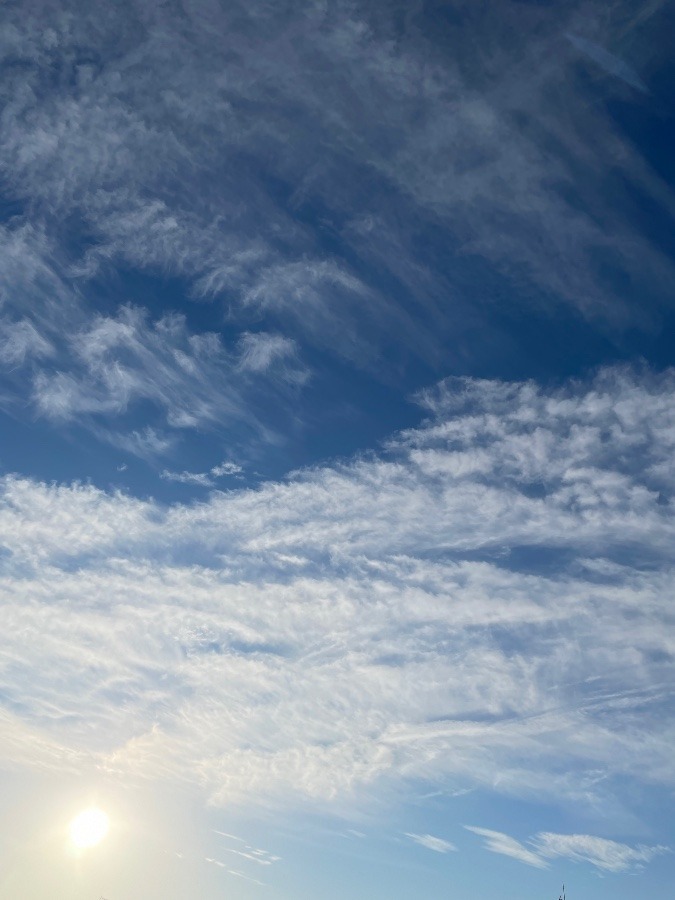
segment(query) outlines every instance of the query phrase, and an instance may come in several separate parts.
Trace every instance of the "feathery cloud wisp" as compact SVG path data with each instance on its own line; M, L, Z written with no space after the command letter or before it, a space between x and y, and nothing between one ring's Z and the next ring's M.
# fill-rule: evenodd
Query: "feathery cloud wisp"
M456 851L457 847L450 842L442 838L428 834L405 833L405 836L409 838L414 842L426 848L435 852L444 854L452 851Z
M474 826L464 826L467 830L484 838L486 849L497 854L505 855L531 866L538 868L546 868L548 864L539 854L525 846L515 839L504 833Z
M484 838L486 849L495 853L509 856L526 864L539 868L546 868L552 858L563 858L578 862L586 862L603 871L622 872L651 861L656 856L670 852L668 848L659 845L653 846L640 845L633 847L623 843L587 834L561 834L542 832L529 839L526 846L505 833L472 826L465 826L466 829Z

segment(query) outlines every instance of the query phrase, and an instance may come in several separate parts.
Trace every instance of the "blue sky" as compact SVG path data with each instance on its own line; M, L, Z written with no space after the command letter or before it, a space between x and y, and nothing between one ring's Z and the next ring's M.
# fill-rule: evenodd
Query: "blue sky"
M0 12L0 520L4 635L0 667L0 783L3 794L0 897L124 900L320 897L555 900L564 881L570 898L670 897L673 880L673 564L675 473L675 316L673 8L665 2L490 2L122 0L105 4L8 0ZM68 821L92 803L109 815L110 836L88 852L68 845Z

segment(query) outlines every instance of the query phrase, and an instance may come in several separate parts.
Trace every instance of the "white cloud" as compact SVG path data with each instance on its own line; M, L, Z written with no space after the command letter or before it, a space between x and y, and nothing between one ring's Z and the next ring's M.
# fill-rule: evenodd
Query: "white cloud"
M94 433L101 439L140 458L152 459L165 454L171 450L175 443L175 438L164 432L159 431L151 426L147 426L141 429L135 429L127 433L116 431L112 431L102 428L95 428Z
M82 771L95 767L118 777L193 778L216 803L373 803L416 778L438 786L470 787L613 808L627 779L637 793L644 779L670 790L675 782L671 685L675 652L669 627L675 484L672 467L659 468L674 452L673 375L613 370L602 371L594 381L553 390L488 382L447 382L429 397L437 415L424 426L399 436L386 454L308 470L254 489L215 492L201 503L166 505L80 485L47 485L14 476L1 480L0 529L5 556L0 588L6 625L0 684L5 701L0 756L7 763ZM473 469L444 462L478 446L484 463ZM549 842L524 848L545 862L557 844Z
M391 315L375 290L370 288L344 265L330 259L304 259L298 262L284 262L261 270L254 283L243 293L242 304L282 317L285 324L294 323L310 341L332 352L336 352L361 365L369 361L373 355L372 337L367 337L363 314L364 306L372 313L379 312L382 327Z
M105 315L89 310L85 291L70 277L58 247L41 230L0 225L0 295L6 314L0 322L0 361L6 368L6 379L11 390L2 401L18 410L27 407L58 425L83 425L101 439L143 456L163 454L177 439L176 430L212 428L227 423L243 426L243 440L270 440L273 434L256 420L251 401L263 386L267 397L272 392L283 405L286 391L300 388L308 379L308 371L299 364L293 340L281 336L260 336L255 365L241 368L242 343L226 346L216 333L193 331L184 316L169 312L153 319L145 308L125 305ZM136 423L136 412L144 406L153 410L140 428ZM267 365L261 365L267 337ZM156 440L143 441L142 435L155 435ZM29 360L30 372L20 369Z
M264 883L238 870L230 869L227 864L223 862L210 857L205 857L206 862L225 870L229 874L261 886L265 886Z
M280 367L287 380L306 381L308 376L305 370L296 365L292 365L297 355L297 347L296 342L279 334L257 333L244 332L241 336L238 343L239 357L239 368L245 371L260 372L266 372L274 366Z
M214 487L215 483L213 479L217 479L225 477L239 477L244 470L241 466L231 461L224 461L224 462L211 468L209 472L192 472L188 471L176 472L165 469L160 473L160 478L168 481L206 487Z
M35 402L41 413L56 420L66 420L89 414L124 413L134 401L148 400L157 404L178 426L177 413L188 413L187 426L216 419L225 410L234 412L241 402L235 390L225 390L223 382L226 369L226 354L216 334L189 335L183 316L168 315L151 324L143 310L127 307L121 309L116 317L100 317L92 321L87 328L71 337L74 358L80 365L68 373L40 374L35 382Z
M214 483L207 473L198 473L186 471L180 472L173 472L165 469L160 474L161 478L168 481L192 485L208 487L212 487Z
M405 833L405 836L409 838L414 842L430 850L443 854L457 850L456 846L447 840L428 834Z
M611 840L589 835L577 834L568 835L549 833L540 833L532 840L540 855L550 858L562 857L581 862L588 862L604 871L619 872L650 861L656 856L670 851L662 846L650 846L640 845L633 847Z
M540 855L526 847L518 841L506 834L500 832L473 826L465 826L466 829L484 838L486 847L489 851L499 854L508 856L526 864L538 868L546 868L548 864Z
M560 857L577 862L587 862L604 871L622 872L651 861L656 856L670 851L666 847L639 845L635 847L596 836L580 834L559 834L542 832L529 839L526 846L505 833L472 826L465 826L466 829L484 838L486 849L492 852L512 857L526 864L542 869L549 865L548 860Z
M54 349L50 342L40 335L33 324L27 319L23 319L17 322L0 322L0 362L12 366L20 365L28 358L44 358L54 355Z
M89 320L84 327L68 337L69 351L58 357L64 368L59 370L55 365L36 372L33 381L32 401L39 414L58 424L75 423L87 427L100 438L142 456L162 454L177 440L176 430L210 429L225 422L237 423L251 439L271 439L271 432L259 422L251 408L250 398L260 381L244 384L237 376L237 355L225 347L216 333L192 333L182 315L168 314L153 322L144 309L122 306L115 316L99 316ZM154 408L159 421L126 435L123 426L142 403ZM289 381L299 386L305 378L296 379L290 367L281 379L280 386ZM249 373L258 379L266 377L264 370ZM266 382L267 391L274 390L274 384Z
M228 850L228 852L235 852L247 857L258 863L267 865L278 861L282 858L275 855L264 849L253 847L247 843L244 839L236 835L216 829L214 829L214 833L229 840L244 845L244 853L239 850Z
M268 867L280 861L281 857L261 848L251 846L242 838L229 833L214 829L214 833L224 838L230 842L235 842L239 846L233 847L224 847L223 852L235 855L246 861L246 863L253 863L260 866ZM257 884L263 883L248 875L235 871L229 869L225 863L212 859L207 859L207 861L226 869L232 874L239 875Z
M239 465L231 461L224 461L210 470L212 475L217 478L228 476L235 476L239 475L243 472L243 468Z

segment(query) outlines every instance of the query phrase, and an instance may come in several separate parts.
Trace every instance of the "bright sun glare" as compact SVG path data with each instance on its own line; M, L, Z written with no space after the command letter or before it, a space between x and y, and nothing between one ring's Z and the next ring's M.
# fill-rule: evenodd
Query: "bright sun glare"
M91 808L80 812L71 822L69 828L70 839L75 846L81 849L93 847L102 841L109 829L109 818L101 809Z

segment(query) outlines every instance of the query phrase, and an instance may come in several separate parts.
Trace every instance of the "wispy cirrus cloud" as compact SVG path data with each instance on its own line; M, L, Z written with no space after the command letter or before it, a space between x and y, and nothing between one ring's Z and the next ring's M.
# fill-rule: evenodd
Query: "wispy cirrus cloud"
M241 429L254 442L279 439L269 422L270 392L296 422L292 394L311 381L305 350L386 380L415 356L428 366L446 369L448 358L484 352L469 335L492 333L491 303L549 311L565 305L601 328L654 327L671 302L672 260L626 211L635 196L673 217L673 194L599 101L630 76L598 48L614 46L647 18L622 1L621 29L577 2L541 14L536 5L508 2L480 9L464 6L457 23L435 28L423 8L412 10L402 26L395 11L357 2L273 9L267 3L193 4L181 8L123 0L100 23L86 4L72 0L65 18L38 0L21 9L5 4L0 167L5 193L17 210L0 227L0 282L8 331L0 356L9 387L2 404L18 415L41 415L60 428L84 427L107 442L156 456L202 429ZM182 325L169 310L140 313L148 301L131 276L169 281L184 300L211 302L212 327L205 329L191 302L182 302ZM578 73L579 40L617 74L592 86Z
M526 864L538 868L546 868L549 863L538 854L515 839L504 833L474 826L465 826L466 829L485 839L485 845L488 850L495 853L508 856Z
M295 355L296 349L294 342L280 335L246 332L240 337L239 342L240 355L239 366L245 370L256 371L265 371L278 361Z
M121 432L117 430L103 427L93 429L98 438L125 452L144 459L153 460L160 458L170 452L176 443L176 437L166 431L159 430L151 426L147 426L141 429L133 429L127 432Z
M30 320L23 319L16 322L0 321L0 362L6 365L13 366L20 366L28 359L39 359L54 356L54 346L40 334Z
M227 461L227 460L215 466L210 470L212 475L217 478L230 476L238 476L244 471L242 466L232 461Z
M568 835L551 833L539 833L532 841L542 856L549 858L566 858L580 862L587 862L604 871L619 872L646 864L659 855L671 852L668 848L660 845L654 846L639 845L633 846L591 835L575 834Z
M76 0L66 19L34 0L20 13L9 5L3 12L8 60L4 84L0 167L10 192L29 212L7 229L12 272L29 264L18 261L16 237L26 226L41 230L59 259L57 276L89 303L92 279L121 267L182 277L195 297L220 297L234 320L250 333L251 316L270 316L289 339L308 341L359 363L376 353L385 338L431 354L446 316L455 328L468 308L481 315L475 300L475 271L465 261L477 257L517 287L508 302L524 297L547 308L565 302L592 319L645 325L666 303L673 264L627 216L617 199L622 183L673 215L673 196L576 72L579 48L625 81L642 82L606 49L644 20L624 1L616 21L591 14L599 5L574 3L542 13L533 5L511 2L479 9L464 6L456 22L437 29L422 9L411 11L402 32L395 12L352 3L271 9L266 3L197 4L176 8L126 0L111 10L103 26ZM442 229L442 246L453 265L440 265L437 253L424 254L424 239L435 228ZM622 279L604 275L610 268L633 279L641 304L621 290ZM37 262L34 290L55 277ZM382 288L382 273L398 291Z
M452 843L442 838L429 834L405 833L404 835L417 844L435 852L443 854L457 850L457 847Z
M292 386L303 386L310 378L310 371L300 362L297 343L284 335L262 332L244 332L240 337L237 344L238 358L236 365L239 372L259 374L265 374L274 379Z
M566 36L573 46L609 74L620 79L632 87L644 93L649 93L648 88L632 67L624 61L592 41L575 34L567 34Z
M206 487L212 487L214 483L209 473L202 473L185 471L181 472L175 472L165 469L160 473L160 477L165 480L173 482Z
M285 385L300 386L307 378L306 370L294 363L282 363L283 369L269 378L274 351L269 352L266 366L248 367L253 380L246 383L236 377L241 363L237 352L213 332L192 333L183 315L167 314L153 321L144 309L128 306L120 308L115 316L97 316L65 340L60 338L58 351L27 322L9 332L4 352L8 363L31 352L33 357L49 357L49 367L38 367L32 378L32 403L37 414L57 424L76 424L139 456L161 454L187 432L236 423L256 439L269 439L270 432L251 409L251 398L263 383L282 400ZM145 404L153 410L152 424L124 432L136 410Z
M670 852L668 848L660 845L654 846L639 845L633 846L592 835L578 834L561 834L542 832L529 839L526 846L505 833L472 826L465 826L466 829L484 838L486 847L489 851L511 857L526 864L539 868L547 868L551 859L560 858L589 863L601 871L620 872L644 865L659 855Z
M34 400L39 412L54 420L67 420L87 415L125 412L134 401L150 400L163 410L169 424L186 427L215 419L222 409L236 412L242 403L235 390L222 397L224 369L228 367L225 349L216 334L192 335L186 328L184 316L168 315L150 323L144 311L138 308L126 307L115 317L99 317L71 338L71 361L77 364L76 368L51 374L41 373L34 383Z
M241 871L232 869L224 862L211 857L205 857L205 861L226 871L230 875L240 878L244 880L260 886L264 886L264 882L262 882Z
M267 866L280 861L280 857L264 849L250 846L243 838L215 829L214 833L219 835L225 838L231 842L235 842L238 846L234 848L226 848L228 852L232 852L258 864Z
M230 461L223 461L225 462L211 468L209 472L193 472L187 471L179 472L175 472L165 469L160 473L160 477L165 480L183 484L207 487L213 487L216 480L225 477L240 477L244 469L237 464Z

